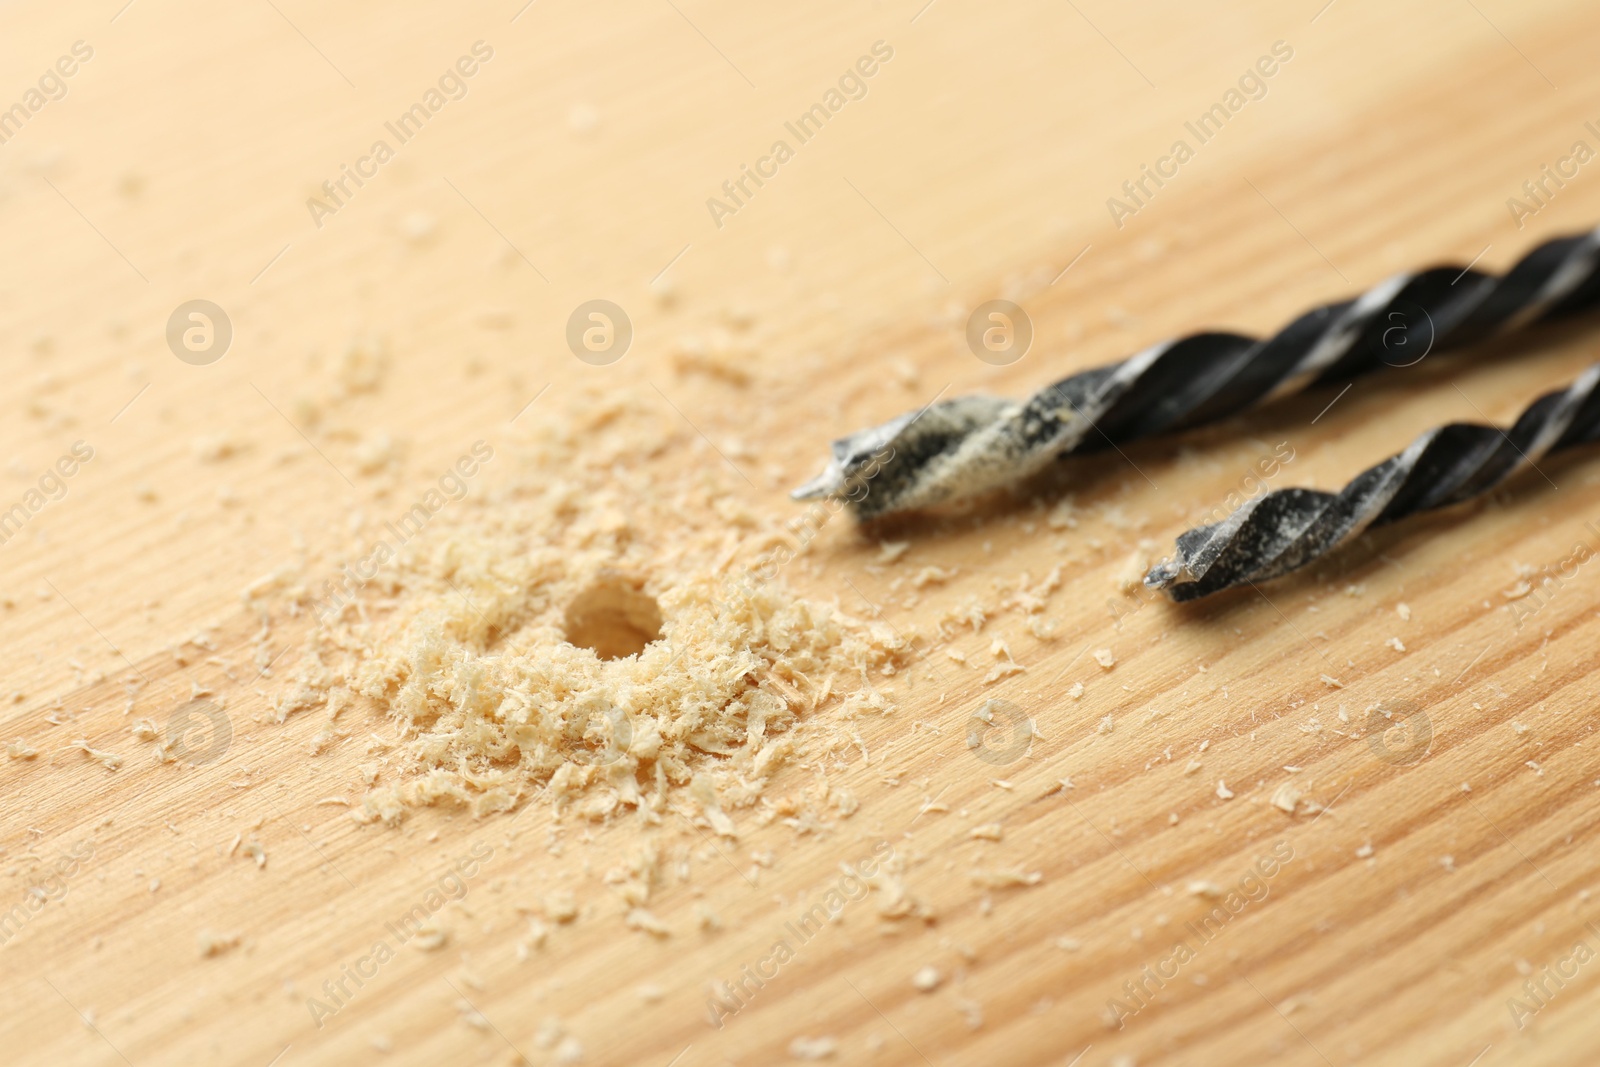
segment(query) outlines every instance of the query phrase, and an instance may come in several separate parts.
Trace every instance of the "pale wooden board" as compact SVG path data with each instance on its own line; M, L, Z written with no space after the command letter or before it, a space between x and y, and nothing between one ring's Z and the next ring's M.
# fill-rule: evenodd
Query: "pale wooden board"
M0 952L5 1061L21 1063L451 1063L553 1061L535 1039L558 1016L595 1064L772 1064L798 1035L835 1037L845 1063L1580 1063L1592 1058L1597 985L1590 963L1519 1032L1506 1002L1589 933L1598 762L1592 752L1595 575L1588 568L1519 631L1504 603L1518 564L1557 564L1600 514L1594 458L1553 460L1487 505L1389 530L1312 573L1189 611L1154 602L1116 623L1116 574L1140 537L1162 544L1233 490L1263 451L1292 441L1291 482L1331 487L1439 419L1505 417L1594 358L1593 322L1543 331L1524 344L1360 383L1321 419L1327 393L1062 475L1086 513L1064 541L1028 503L889 535L913 541L900 567L959 566L961 576L915 611L898 606L874 544L834 521L785 578L801 593L864 612L852 584L899 624L1062 563L1058 642L1037 642L1010 616L955 644L980 663L1003 634L1028 672L992 686L939 654L900 677L897 715L860 727L871 760L836 772L862 802L854 818L817 835L752 827L720 857L681 823L647 836L695 858L651 902L677 933L663 942L623 928L603 874L646 836L634 825L564 827L557 857L547 810L488 820L428 811L397 830L356 826L318 798L357 791L358 744L307 756L318 715L270 723L265 700L282 678L234 684L192 647L184 667L166 649L212 623L219 655L242 664L255 626L237 599L245 584L293 559L325 574L352 511L386 514L548 384L553 407L597 384L662 391L680 423L661 478L735 477L700 438L749 444L750 508L789 515L783 489L814 472L827 437L955 392L1026 389L1200 325L1269 330L1303 308L1435 259L1502 267L1535 241L1600 218L1594 163L1518 231L1505 200L1592 132L1594 13L1576 3L1162 5L833 4L778 11L721 3L378 5L112 3L0 9L0 103L9 103L80 38L96 53L0 152L0 348L6 363L4 506L79 438L97 455L0 553L6 733L38 744L39 760L2 763L4 908L82 841L94 855ZM912 862L908 883L937 921L884 924L856 903L719 1030L706 1025L706 985L760 959L835 878L884 839ZM365 334L386 339L392 360L381 389L341 408L336 429L396 434L409 448L399 477L345 481L285 423L340 349ZM401 953L319 1030L305 1003L475 844L491 848L444 950ZM1151 1004L1114 1031L1102 1012L1211 905L1186 890L1194 879L1233 884L1280 842L1295 856ZM496 56L343 210L314 228L304 202L480 38ZM721 230L704 203L880 38L895 58ZM1295 57L1123 230L1104 203L1280 39ZM165 719L198 683L226 698L235 734L225 758L202 768L161 765L127 733L134 718ZM965 747L966 716L990 695L1028 708L1045 736L1001 787ZM747 389L674 372L669 350L681 334L709 335L731 307L752 312ZM1022 301L1038 328L1033 352L1007 369L978 363L959 340L967 310L996 294ZM580 365L561 341L570 309L599 294L626 305L638 330L631 353L613 368ZM161 339L171 309L197 296L221 303L237 329L228 357L207 368L178 363ZM1411 767L1374 758L1362 713L1376 701L1412 701L1431 719L1432 751ZM524 964L514 949L543 885L585 870L584 915ZM1040 885L985 894L966 875L979 861L1041 871ZM1331 812L1288 816L1268 801L1289 780ZM114 774L69 747L78 736L130 757ZM333 467L355 468L351 436L317 434ZM196 442L224 434L244 447L223 462L202 462ZM236 950L201 959L200 929L242 934ZM222 853L239 832L267 846L267 866ZM661 307L648 285L668 264L678 303ZM909 982L929 962L950 976L930 995ZM694 930L697 902L723 916L722 933ZM128 715L122 685L136 670L150 681ZM970 841L971 826L1003 822L1002 843ZM291 646L305 624L279 623L274 648ZM747 885L753 854L771 850L774 864ZM575 105L599 116L589 134L573 129ZM405 236L420 215L437 228L428 242ZM1113 647L1114 671L1075 655ZM462 1022L463 993L491 1025Z

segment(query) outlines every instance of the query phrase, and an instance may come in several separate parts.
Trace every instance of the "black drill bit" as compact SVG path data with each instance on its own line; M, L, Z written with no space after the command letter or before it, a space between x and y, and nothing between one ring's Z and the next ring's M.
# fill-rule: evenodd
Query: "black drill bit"
M1453 423L1428 431L1400 453L1362 472L1337 494L1296 487L1272 492L1245 504L1223 521L1186 531L1178 537L1176 557L1156 565L1145 577L1146 586L1165 590L1174 601L1190 601L1238 585L1257 583L1285 574L1330 553L1367 530L1424 511L1451 506L1485 493L1553 451L1600 440L1600 364L1593 365L1568 388L1547 393L1534 401L1508 430L1481 424Z
M1232 333L1204 332L1160 343L1124 361L1072 375L1020 402L980 395L954 398L834 441L827 470L791 494L797 500L845 497L861 521L1016 483L1066 455L1097 451L1125 441L1188 429L1321 384L1420 360L1410 352L1457 348L1534 322L1600 305L1600 234L1598 230L1541 243L1501 277L1454 265L1395 275L1359 297L1308 311L1272 337L1259 339Z

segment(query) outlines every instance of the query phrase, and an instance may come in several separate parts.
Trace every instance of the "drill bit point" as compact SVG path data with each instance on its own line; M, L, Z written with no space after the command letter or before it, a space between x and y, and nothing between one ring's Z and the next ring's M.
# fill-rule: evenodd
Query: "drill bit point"
M1179 563L1170 559L1162 561L1151 568L1144 578L1145 586L1153 590L1163 590L1183 579L1186 574L1184 567Z
M836 463L830 462L827 468L819 475L792 490L790 494L791 498L797 501L806 501L826 499L836 495L844 488L845 479L842 471Z

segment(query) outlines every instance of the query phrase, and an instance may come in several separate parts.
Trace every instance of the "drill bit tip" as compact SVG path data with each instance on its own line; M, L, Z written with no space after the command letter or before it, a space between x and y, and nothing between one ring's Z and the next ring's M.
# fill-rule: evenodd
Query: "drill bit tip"
M808 501L824 499L838 495L845 485L844 473L837 463L830 461L827 467L821 474L790 491L790 498L797 501Z

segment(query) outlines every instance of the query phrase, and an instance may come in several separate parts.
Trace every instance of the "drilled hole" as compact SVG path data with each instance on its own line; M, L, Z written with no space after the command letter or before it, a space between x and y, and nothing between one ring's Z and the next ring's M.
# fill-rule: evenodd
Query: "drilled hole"
M591 649L602 659L612 660L638 654L651 642L660 638L663 619L657 601L642 590L642 580L614 573L604 573L575 599L566 612L564 628L566 639L574 645Z

